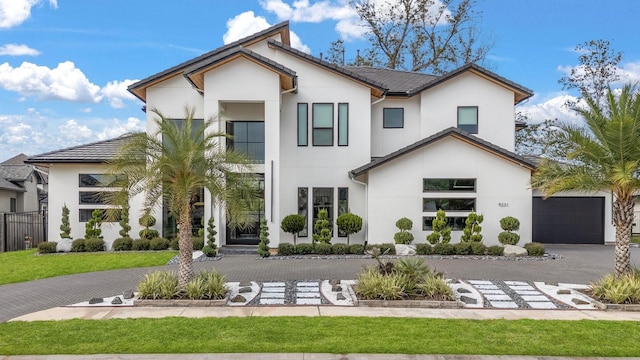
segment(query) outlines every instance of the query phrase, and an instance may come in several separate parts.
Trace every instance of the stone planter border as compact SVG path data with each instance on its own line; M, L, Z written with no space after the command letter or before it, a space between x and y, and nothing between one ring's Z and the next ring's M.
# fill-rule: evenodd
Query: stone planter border
M149 299L137 299L133 301L134 306L139 307L216 307L227 306L228 296L222 299L212 300L202 300L180 299L172 299L168 300L160 299L155 300Z
M593 303L595 307L601 310L614 311L625 311L640 312L640 304L615 304L603 303L597 300L593 299Z
M463 304L458 301L446 301L424 300L363 300L357 299L355 305L362 307L382 307L405 308L462 308Z

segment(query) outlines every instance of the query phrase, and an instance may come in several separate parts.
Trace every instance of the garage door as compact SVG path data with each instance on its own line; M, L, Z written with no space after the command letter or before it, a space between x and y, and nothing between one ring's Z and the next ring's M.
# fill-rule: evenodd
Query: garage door
M546 199L539 197L533 197L533 225L532 234L534 242L568 244L604 244L604 209L605 201L604 197L554 197Z

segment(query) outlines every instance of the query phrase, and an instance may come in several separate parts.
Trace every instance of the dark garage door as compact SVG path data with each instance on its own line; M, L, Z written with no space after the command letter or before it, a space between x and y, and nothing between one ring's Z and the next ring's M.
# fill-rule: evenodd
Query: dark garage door
M604 197L553 197L545 200L540 197L534 197L532 214L533 222L532 236L534 242L568 244L604 244L604 209L605 201Z

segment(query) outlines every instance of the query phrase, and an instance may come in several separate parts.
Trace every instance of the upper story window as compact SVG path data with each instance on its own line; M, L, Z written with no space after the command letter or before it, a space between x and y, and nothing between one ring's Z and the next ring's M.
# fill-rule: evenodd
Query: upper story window
M338 146L348 146L348 136L349 116L348 111L349 113L349 108L348 103L339 103L338 106Z
M472 134L478 134L478 106L462 106L458 108L458 128Z
M117 182L127 178L123 175L101 174L79 174L79 187L115 187Z
M313 124L312 139L314 146L333 146L333 103L314 103L312 111L312 120Z
M10 198L10 212L13 213L17 212L17 198Z
M383 128L403 128L404 124L404 108L383 108Z
M308 103L298 103L297 121L298 139L298 146L308 146Z
M423 181L423 192L453 192L451 191L460 192L475 192L476 188L476 179L452 179L430 178L424 178Z
M246 154L250 161L257 163L264 163L265 157L265 142L264 121L234 121L230 122L227 122L227 133L233 137L227 140L227 148L235 150Z

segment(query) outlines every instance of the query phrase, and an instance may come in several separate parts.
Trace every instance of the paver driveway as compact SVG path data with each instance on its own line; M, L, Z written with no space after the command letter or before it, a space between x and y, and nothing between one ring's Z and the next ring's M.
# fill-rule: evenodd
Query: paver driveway
M448 259L428 259L427 262L431 267L444 272L448 278L534 281L552 281L572 283L589 283L612 271L614 263L613 246L581 245L556 245L547 247L547 252L561 255L562 259L555 260L535 261ZM46 309L86 301L92 297L106 297L116 295L127 289L134 289L144 274L152 270L167 269L175 269L176 265L149 268L131 269L72 275L21 283L0 286L0 323L24 314ZM373 259L335 259L261 260L253 256L225 256L221 261L194 263L195 271L215 267L227 276L228 281L310 280L315 279L354 279L362 267L376 263ZM640 264L640 248L631 248L632 263Z

